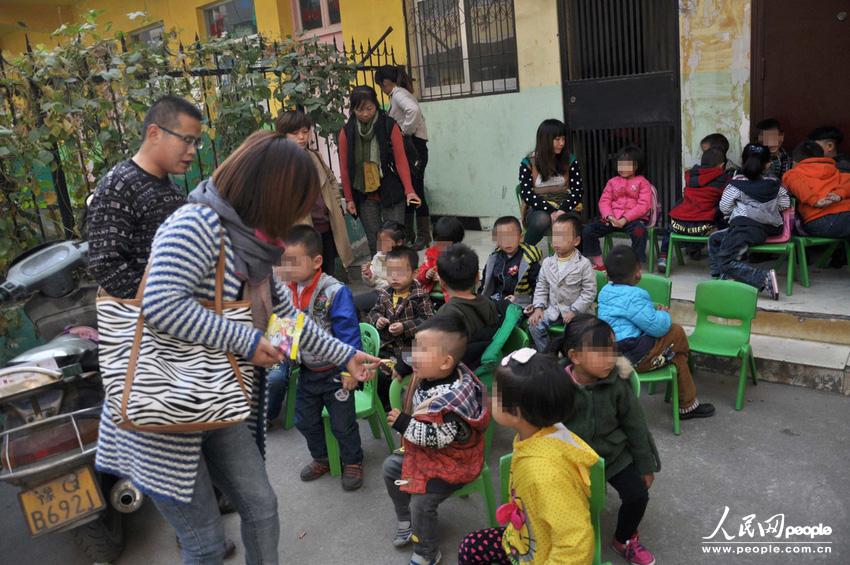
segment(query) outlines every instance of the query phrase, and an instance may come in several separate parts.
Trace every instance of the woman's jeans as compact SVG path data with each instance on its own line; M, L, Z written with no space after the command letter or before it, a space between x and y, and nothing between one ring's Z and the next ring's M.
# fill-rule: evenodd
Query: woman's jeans
M217 565L222 563L225 550L225 533L213 486L217 487L228 496L240 515L242 539L245 550L245 563L252 565L276 565L278 561L278 545L280 529L276 495L269 482L263 460L246 423L236 425L207 432L203 434L202 455L199 463L192 501L188 504L161 497L151 497L157 508L176 531L181 547L183 565Z
M372 200L366 199L358 205L358 213L364 228L372 257L377 252L377 235L382 225L386 222L392 220L396 221L404 225L406 202L403 200L390 207L384 207L380 200Z
M537 245L551 229L551 215L547 212L541 210L529 209L526 215L525 221L526 225L526 232L524 242L529 245Z

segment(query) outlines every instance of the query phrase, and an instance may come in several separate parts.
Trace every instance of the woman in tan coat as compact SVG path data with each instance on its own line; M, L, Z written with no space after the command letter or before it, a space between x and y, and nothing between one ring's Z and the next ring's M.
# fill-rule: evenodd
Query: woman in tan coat
M318 172L321 191L308 216L301 219L298 223L311 225L322 235L323 249L323 271L333 276L335 260L338 256L345 268L351 265L354 259L352 248L349 241L342 205L340 188L334 173L317 152L309 148L310 135L314 124L310 117L303 112L291 109L281 114L276 123L276 130L306 150L312 159Z

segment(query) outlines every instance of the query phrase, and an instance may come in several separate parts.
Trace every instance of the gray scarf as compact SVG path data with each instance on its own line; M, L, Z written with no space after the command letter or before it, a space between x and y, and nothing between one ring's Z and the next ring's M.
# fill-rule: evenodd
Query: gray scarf
M272 244L264 241L257 237L255 229L245 224L231 205L220 196L211 178L201 182L188 196L188 202L205 205L213 209L218 215L231 240L234 255L235 267L238 277L255 285L267 280L272 272L272 268L280 263L283 250Z

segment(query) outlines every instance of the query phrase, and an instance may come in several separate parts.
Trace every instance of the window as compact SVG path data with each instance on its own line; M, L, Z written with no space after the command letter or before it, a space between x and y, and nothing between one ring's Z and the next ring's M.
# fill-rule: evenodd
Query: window
M419 83L421 100L443 99L474 95L518 91L517 54L513 0L407 0L408 35L414 52L413 74Z
M155 46L161 44L164 40L164 26L162 22L154 24L129 33L129 38L132 43L144 43L150 46Z
M339 0L296 0L294 3L296 19L296 26L301 33L318 30L323 31L335 31L339 27L341 22Z
M257 34L257 26L253 0L226 0L203 9L208 37L221 37L225 35L232 37L240 37Z

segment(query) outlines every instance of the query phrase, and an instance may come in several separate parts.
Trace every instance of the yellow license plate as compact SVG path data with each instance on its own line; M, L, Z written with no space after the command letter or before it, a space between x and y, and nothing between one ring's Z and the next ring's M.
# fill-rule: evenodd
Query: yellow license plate
M53 531L79 519L102 510L105 504L93 472L89 466L83 466L63 476L19 493L19 500L32 536L35 537Z

